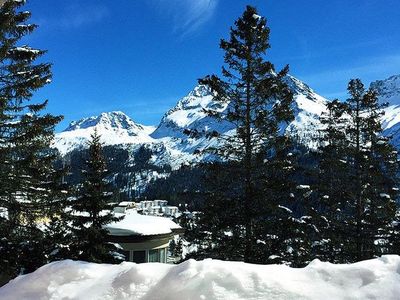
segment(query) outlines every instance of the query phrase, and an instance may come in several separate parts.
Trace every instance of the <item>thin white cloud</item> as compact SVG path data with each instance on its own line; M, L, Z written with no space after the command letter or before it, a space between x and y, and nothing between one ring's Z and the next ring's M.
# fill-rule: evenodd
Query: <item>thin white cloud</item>
M59 20L59 26L66 28L79 28L83 26L92 24L100 22L109 15L109 11L106 6L96 5L87 5L75 4L67 7L66 8L64 16Z
M219 0L153 0L157 7L158 12L162 14L173 22L173 31L183 37L188 35L198 30L203 25L213 17Z
M91 5L83 3L75 2L67 3L60 10L57 14L44 17L36 18L34 15L34 22L38 24L43 28L62 29L78 29L82 27L98 23L102 21L110 15L109 10L106 6L102 5Z

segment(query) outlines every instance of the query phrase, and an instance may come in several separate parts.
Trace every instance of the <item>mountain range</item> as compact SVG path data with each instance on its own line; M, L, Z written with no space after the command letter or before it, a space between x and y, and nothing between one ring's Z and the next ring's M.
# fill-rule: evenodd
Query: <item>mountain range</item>
M165 113L157 127L138 124L122 112L116 111L103 113L98 116L91 117L72 122L65 130L55 136L54 145L65 158L71 157L71 153L75 153L85 149L92 133L96 130L101 136L102 141L106 146L125 152L124 160L119 168L137 164L137 153L144 150L148 153L145 174L139 174L130 188L146 185L149 180L161 177L168 176L168 171L159 171L163 169L177 170L183 165L209 159L207 155L199 155L195 153L217 142L204 136L208 132L216 131L226 133L233 129L232 125L225 121L218 121L206 115L204 109L212 109L222 111L227 110L227 105L221 105L214 101L210 91L204 85L198 85L186 96L179 100L175 106ZM296 136L303 143L309 147L313 146L313 139L320 125L318 119L329 100L319 95L305 83L292 76L286 75L285 80L294 95L293 109L295 113L295 119L281 130ZM377 91L381 103L388 103L382 121L385 135L390 135L395 146L400 147L400 75L396 75L384 80L378 80L371 83L371 87ZM183 134L187 129L203 134L194 136Z
M194 155L195 151L208 147L212 143L216 142L203 136L195 137L184 134L185 128L201 133L216 131L225 133L233 129L232 124L226 121L218 121L206 115L204 109L215 109L219 111L227 110L227 105L223 106L215 102L209 90L204 85L197 85L189 94L178 101L176 105L165 114L157 127L147 126L136 123L123 112L114 111L72 122L63 132L56 134L54 145L62 155L67 155L74 150L85 148L92 133L96 130L101 135L103 144L108 145L132 148L137 148L144 146L154 150L159 149L158 154L164 157L153 157L153 162L161 164L168 163L173 169L178 168L182 164L207 158ZM305 136L313 132L312 128L318 125L318 116L324 111L327 100L313 91L309 86L297 79L288 75L285 79L294 96L294 102L295 120L289 124L285 130Z

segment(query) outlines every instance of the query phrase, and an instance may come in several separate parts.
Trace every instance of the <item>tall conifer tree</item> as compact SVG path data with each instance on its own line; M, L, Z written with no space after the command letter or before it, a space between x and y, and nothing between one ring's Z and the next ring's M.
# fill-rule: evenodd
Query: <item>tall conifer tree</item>
M324 218L326 226L320 228L325 240L332 245L323 251L329 260L336 262L351 262L371 258L389 251L390 247L391 226L395 216L398 178L398 168L397 153L388 138L382 136L381 118L384 106L378 102L377 94L372 90L365 90L364 86L358 78L349 82L348 89L350 97L346 102L342 103L335 101L328 106L328 117L324 116L321 120L327 125L321 141L321 158L319 166L320 176L319 193L322 205L318 210Z
M45 252L43 240L43 232L39 227L39 223L43 223L44 217L49 215L56 200L54 190L57 183L56 173L53 168L53 163L57 154L49 148L53 137L54 127L60 121L61 117L42 113L47 105L47 101L33 103L32 98L36 91L51 82L51 64L37 61L46 51L34 49L26 45L21 45L21 39L25 36L31 34L37 26L28 22L31 13L19 9L26 3L22 0L7 0L0 7L0 183L0 206L7 212L0 217L0 228L1 234L0 259L3 272L13 275L32 271L46 262Z
M398 182L397 178L398 173L397 150L389 143L390 139L382 136L381 118L383 111L384 105L379 103L376 92L372 90L365 90L364 86L359 79L349 81L348 90L351 97L347 100L351 122L346 130L350 140L350 162L353 168L351 176L354 186L353 192L350 196L354 205L355 213L354 225L355 229L355 256L356 260L368 259L381 254L384 248L388 247L388 240L384 237L388 236L388 229L394 219L396 211L396 205L395 200L398 196L397 187Z
M227 110L207 110L208 115L232 123L236 132L231 135L214 133L220 143L213 151L221 159L231 161L218 169L219 178L210 184L209 197L202 220L204 227L213 228L210 246L216 252L218 243L221 248L219 255L224 258L238 259L250 262L256 260L255 246L257 242L255 228L269 206L268 200L272 195L274 187L264 176L268 168L279 164L274 162L284 156L274 155L289 143L288 137L282 137L280 131L282 124L293 120L293 112L291 107L293 96L284 80L288 67L277 73L272 63L265 60L265 55L269 47L269 29L266 24L266 19L258 15L255 7L247 6L246 10L231 29L229 40L221 40L220 47L225 51L224 60L226 64L222 69L223 79L214 75L206 77L199 82L211 88L215 100L222 107L227 106ZM223 185L217 188L217 182Z
M83 175L84 180L82 186L79 190L77 199L72 201L71 205L73 212L71 229L72 233L70 249L72 258L96 263L107 262L109 263L117 261L111 253L117 250L113 245L107 242L108 230L104 227L108 224L120 220L120 218L114 216L112 210L114 206L110 203L113 195L110 183L106 181L107 169L105 159L103 155L102 146L99 135L95 131L89 144L89 155Z
M319 231L314 244L314 252L317 257L323 260L338 263L343 263L350 260L349 254L346 248L352 238L348 234L352 216L349 212L349 205L348 200L352 186L350 175L351 170L347 159L348 151L348 140L346 134L346 128L348 124L347 105L337 100L335 100L327 104L327 111L322 114L320 120L324 129L320 130L321 138L317 158L319 162L316 182L318 186L313 211L314 223L317 227Z

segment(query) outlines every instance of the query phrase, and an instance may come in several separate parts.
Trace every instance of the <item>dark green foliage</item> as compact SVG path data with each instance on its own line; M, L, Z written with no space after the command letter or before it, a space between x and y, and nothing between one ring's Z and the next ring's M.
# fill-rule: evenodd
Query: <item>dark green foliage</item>
M249 262L266 263L271 255L277 256L277 262L299 264L303 263L309 259L301 256L309 250L309 244L305 245L303 222L287 206L295 206L295 167L290 138L282 136L281 127L293 119L292 103L293 96L284 80L288 71L288 67L277 73L272 63L263 59L269 46L269 29L266 25L266 20L258 15L255 8L248 6L245 11L232 28L229 40L222 40L220 46L225 52L224 58L226 65L222 68L223 80L214 75L206 77L199 82L211 88L215 102L228 107L225 111L207 111L208 115L233 124L236 132L232 135L216 134L219 144L212 151L216 156L230 163L214 163L210 165L211 170L205 193L205 205L199 220L198 227L200 248L199 255L231 260L242 260ZM286 232L275 231L274 236L270 234L271 228L281 229L285 225ZM295 262L285 256L296 256Z
M188 233L184 236L189 242L197 244L199 249L196 255L199 259L208 257L227 260L244 260L245 243L243 242L244 238L245 215L243 197L243 182L237 179L244 173L240 163L231 162L222 164L218 163L211 164L207 166L207 176L204 181L207 188L204 194L205 199L202 211L196 221L196 227L190 227L191 223L182 224Z
M89 149L81 149L79 150L75 150L65 156L62 161L57 162L60 164L65 163L69 168L69 174L65 179L72 187L82 182L84 178L84 174L82 171L86 163L89 158ZM103 149L103 154L105 158L110 175L116 173L121 170L125 163L129 158L129 154L128 150L110 146L104 146Z
M348 144L346 136L346 114L347 108L345 103L335 100L327 104L327 112L320 117L321 123L326 127L321 133L323 139L318 153L319 165L319 171L316 184L318 185L316 202L313 216L315 223L319 230L318 240L315 244L314 250L318 258L333 262L342 262L349 261L349 255L346 248L351 238L348 234L350 217L348 210L347 200L349 196L349 192L353 187L349 179L350 173L349 165L346 160L346 156Z
M160 167L150 163L149 159L153 153L147 147L142 146L138 149L134 149L117 146L104 146L103 153L108 169L107 179L110 183L115 191L114 202L127 201L147 196L144 190L139 190L135 189L135 184L138 178L142 178L146 177L148 173L157 172L162 174L171 172L171 168L167 166ZM56 163L60 166L65 165L69 166L69 174L65 179L69 186L74 187L83 181L83 174L81 171L85 163L88 158L89 154L87 149L81 149L73 151ZM155 184L161 184L161 181Z
M208 168L204 168L200 165L197 166L184 166L177 170L172 171L168 177L154 180L150 182L141 196L146 199L163 199L168 200L169 205L182 206L187 205L191 211L202 209L204 198L204 193L205 189L203 180Z
M319 226L323 242L319 244L318 255L333 262L352 262L370 258L386 253L390 250L390 233L396 210L398 164L396 151L387 138L382 136L381 119L383 105L379 105L376 93L372 90L365 90L360 80L350 80L348 88L350 97L344 104L334 100L328 107L328 113L320 119L327 126L322 134L320 151L319 178L318 192L320 199L320 205L316 209L316 213L322 217Z
M181 239L179 239L174 250L174 256L177 257L182 257L183 245L183 240Z
M71 206L73 211L72 222L72 239L70 247L71 258L92 262L107 262L109 263L119 261L111 254L117 250L113 245L107 243L108 230L104 226L121 219L113 215L112 210L114 206L109 202L112 197L112 192L109 184L106 179L107 170L106 165L102 151L102 146L100 142L100 136L95 132L89 144L89 157L86 163L86 167L83 171L84 173L82 186L78 192L78 196L76 200L71 201Z
M169 250L171 254L172 257L176 258L180 258L182 257L183 245L183 241L180 237L176 242L175 239L171 240L169 246ZM179 260L178 262L180 262Z
M258 227L260 230L259 234L260 238L257 242L257 249L259 258L258 263L272 263L285 264L294 267L304 267L312 258L311 253L312 237L315 231L311 223L310 217L304 216L297 218L292 210L285 206L279 206L270 217L266 217L263 223Z
M258 263L282 263L296 267L303 266L310 261L311 257L310 255L312 238L315 233L315 229L312 224L309 208L312 192L309 185L304 184L304 173L298 164L299 158L303 153L290 144L286 138L282 137L280 142L272 159L267 159L263 166L268 171L264 173L265 187L264 193L268 197L259 205L259 209L262 213L256 221L257 235L256 244Z
M138 170L148 169L150 167L150 163L149 162L152 156L152 151L144 146L142 146L135 152L134 156L135 168Z
M390 241L390 253L398 254L399 256L400 252L400 211L398 210L395 217L391 227L390 230L389 243Z
M20 273L31 272L47 261L43 229L40 225L46 217L55 213L58 205L61 188L58 184L60 173L54 170L53 163L57 154L49 148L53 137L54 127L63 117L42 113L47 105L47 100L39 103L32 103L31 100L35 92L50 82L52 76L50 63L37 62L46 51L33 49L25 45L18 45L23 37L33 32L36 26L28 22L31 13L19 9L24 5L24 1L7 0L0 8L0 183L0 206L8 212L0 217L1 244L0 249L0 263L4 272L14 276Z

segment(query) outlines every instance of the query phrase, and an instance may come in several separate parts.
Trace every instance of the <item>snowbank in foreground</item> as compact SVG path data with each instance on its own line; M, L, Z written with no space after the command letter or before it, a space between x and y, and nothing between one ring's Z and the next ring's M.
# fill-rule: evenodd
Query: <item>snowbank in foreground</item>
M31 274L19 277L0 289L0 299L143 299L302 299L400 299L400 257L391 255L350 265L335 265L315 260L304 269L294 269L280 265L254 265L237 262L226 262L214 260L197 261L189 260L179 265L123 263L119 265L106 265L69 261L56 262L45 266Z

